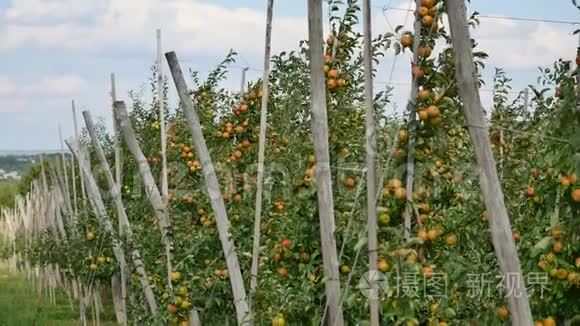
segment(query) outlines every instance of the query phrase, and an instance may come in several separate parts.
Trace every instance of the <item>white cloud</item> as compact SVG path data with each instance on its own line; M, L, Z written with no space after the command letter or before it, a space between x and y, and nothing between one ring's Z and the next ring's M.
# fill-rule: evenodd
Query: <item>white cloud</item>
M11 78L4 77L0 77L0 97L8 95L13 94L16 89L16 87L12 80L9 79Z
M1 47L6 49L29 45L43 47L96 50L112 49L154 48L154 30L161 26L163 30L165 48L178 50L190 54L223 53L231 48L246 54L261 54L264 41L265 12L243 8L226 8L206 2L183 0L112 0L97 2L88 0L79 2L71 0L50 1L51 5L40 5L35 10L26 5L21 5L20 0L14 0L11 7L7 11L8 23L0 28ZM296 47L299 40L305 38L307 34L306 18L276 17L273 29L273 49L277 51ZM91 12L92 20L82 21L76 18ZM36 0L24 0L30 5L46 1ZM57 8L69 8L60 12ZM49 19L59 18L56 22ZM25 23L34 20L34 24Z
M223 55L230 47L244 55L261 57L263 50L265 11L245 8L226 8L207 1L169 0L13 0L4 15L8 23L0 27L1 48L5 49L26 46L92 50L96 51L134 49L154 49L154 30L159 27L163 27L164 49L174 49L185 55L196 54ZM489 53L493 64L507 68L534 68L539 65L547 65L559 57L572 57L576 42L569 27L543 23L481 19L481 25L473 33L481 45L481 49ZM295 49L298 41L307 37L307 23L305 17L283 17L275 16L273 27L273 52ZM383 14L380 8L374 8L374 30L382 32L406 22L406 29L411 29L413 15L404 9L415 8L413 2L399 1ZM85 16L89 14L91 19L78 19Z
M45 77L35 82L30 86L25 89L24 93L39 96L64 96L62 97L75 95L81 92L85 87L86 82L78 76L72 75L62 75L58 76L51 76Z
M538 66L547 66L559 58L571 58L575 55L576 38L572 33L572 28L565 26L558 26L541 22L507 22L503 20L492 20L482 19L480 28L475 31L474 36L480 44L480 48L490 55L489 61L499 67L518 69L534 68Z
M13 104L15 99L22 99L28 97L42 97L46 98L69 97L79 94L86 88L86 81L79 76L71 75L53 75L43 77L39 79L31 81L27 80L19 80L4 76L0 76L0 97L4 101L9 99Z
M39 19L56 18L54 19L75 17L90 14L98 5L100 1L92 0L83 0L65 1L61 0L57 1L48 0L17 0L12 2L11 6L4 12L4 18L11 21L28 22L34 22Z

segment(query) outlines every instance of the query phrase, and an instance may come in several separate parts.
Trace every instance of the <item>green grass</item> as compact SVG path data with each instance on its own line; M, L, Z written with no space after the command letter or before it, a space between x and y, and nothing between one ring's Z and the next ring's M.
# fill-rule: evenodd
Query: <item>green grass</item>
M0 326L61 326L78 325L79 312L78 311L78 303L73 301L71 310L68 298L63 292L57 291L56 298L56 305L50 303L47 295L39 295L36 289L20 274L13 274L6 270L0 269ZM106 326L117 324L113 321L114 316L110 312L112 308L106 313L101 316L101 325ZM87 316L90 325L91 314L88 311ZM109 304L105 301L105 305Z

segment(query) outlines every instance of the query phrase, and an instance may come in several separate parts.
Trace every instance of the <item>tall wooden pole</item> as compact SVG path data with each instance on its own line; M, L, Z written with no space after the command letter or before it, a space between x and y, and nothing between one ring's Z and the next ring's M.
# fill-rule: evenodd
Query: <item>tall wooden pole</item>
M367 200L368 234L369 268L370 272L369 283L371 291L370 296L370 326L379 326L379 309L377 293L378 284L376 280L377 272L377 262L378 258L377 251L377 222L376 199L376 139L374 115L373 80L373 64L371 20L371 13L370 0L363 0L363 35L364 39L363 44L364 68L365 97L366 117L366 130L365 134L366 146L367 174Z
M202 128L182 72L175 52L169 52L165 54L187 121L192 137L192 141L194 145L201 164L207 189L215 215L219 238L221 243L227 267L229 272L237 318L239 326L249 322L247 297L235 245L231 237L230 225L217 176L202 132Z
M80 136L78 128L78 123L76 115L76 105L74 100L72 100L71 103L73 114L74 140L74 144L76 148L80 148ZM81 194L83 201L83 206L86 199L86 190L84 180L84 176L81 169L80 164L79 165L79 174L81 186Z
M269 92L270 53L271 47L271 38L273 7L273 0L267 0L267 7L266 31L265 42L264 66L263 79L263 93L261 107L260 125L258 158L257 177L256 181L257 185L255 207L254 230L253 248L251 270L250 294L253 294L257 285L258 278L260 236L262 207L265 149L267 122L268 96Z
M499 265L504 277L510 277L513 282L510 289L506 288L506 292L511 314L512 325L534 325L532 317L518 255L512 235L512 231L504 200L503 192L498 177L495 160L491 148L487 126L475 76L475 68L464 0L446 0L446 4L451 34L456 72L456 77L460 95L463 101L463 107L464 113L480 170L480 183L486 208L490 214L489 223L494 249Z
M576 81L577 83L576 88L576 108L577 112L580 112L580 64L577 64L576 69ZM580 57L580 31L578 34L579 38L579 42L577 50L577 55L576 62L578 62L578 57Z
M243 67L245 68L242 68L241 82L240 93L242 93L242 95L245 91L246 78L246 74L249 69L248 67Z
M120 184L115 181L109 165L106 159L105 154L99 142L96 132L94 124L89 111L84 111L83 114L88 132L91 139L99 161L109 187L109 192L114 202L118 217L124 226L119 232L127 235L128 242L133 242L133 233L122 201ZM131 255L137 272L141 277L139 278L143 287L144 293L152 315L156 315L158 307L153 292L139 251L135 245ZM124 302L126 298L126 287L121 284L122 296ZM126 271L121 270L121 282L126 283Z
M120 132L117 119L115 117L114 113L115 107L114 109L114 104L117 99L116 90L116 85L115 74L111 73L110 77L111 89L111 96L112 102L111 106L113 111L113 116L114 138L114 156L115 162L114 160L115 174L115 180L121 188L122 184L122 175L120 145Z
M67 145L73 154L77 159L82 168L82 172L85 176L85 180L87 188L88 198L90 203L101 226L105 232L111 236L112 240L112 249L120 269L125 268L126 264L125 255L120 241L112 225L97 184L85 159L85 155L79 155L80 149L74 148L68 142ZM126 324L126 314L121 322Z
M73 199L73 203L74 215L78 217L78 205L77 194L76 173L75 162L74 157L71 161L72 183ZM76 125L77 121L75 105L74 106L74 101L73 99L72 105L73 125L77 126ZM74 143L77 147L78 149L78 139L76 134L75 132L74 139Z
M123 101L115 101L114 108L115 117L118 121L120 129L123 135L127 148L134 158L138 165L139 172L142 177L148 199L153 208L158 224L165 249L168 286L172 290L171 275L173 270L172 263L172 245L169 230L170 225L168 217L166 204L163 200L152 173L146 158L142 151L135 134L125 105Z
M127 287L127 274L128 272L126 266L122 266L119 273L114 274L111 283L114 301L118 301L116 312L120 322L126 323L126 309ZM116 183L120 187L122 183L121 177L119 132L117 122L113 114L113 140L116 178ZM128 220L126 214L120 214L117 206L118 218L118 229L119 235L129 235L126 232L129 227ZM115 76L112 72L110 76L112 108L114 111L114 103L116 100L116 87ZM96 134L93 125L91 125L92 131L88 130L95 148L98 152L97 146L95 143ZM83 113L86 122L87 118L84 111ZM86 123L88 129L90 124Z
M167 139L164 102L163 68L162 44L161 41L161 29L157 29L156 33L157 53L157 99L159 107L159 111L161 146L162 176L161 174L161 191L164 202L167 202L168 196L168 182L167 159Z
M325 279L326 306L324 311L327 325L342 326L344 322L340 298L340 284L336 243L334 236L335 227L333 199L328 138L326 91L326 86L323 68L323 45L322 0L308 0L308 18L310 53L311 83L311 121L315 154L317 165L316 171L317 191L321 238L322 254Z
M418 90L418 79L413 76L412 81L410 96L407 106L407 110L409 113L409 133L406 168L406 179L405 183L406 189L406 201L404 217L404 236L405 240L410 240L412 209L411 204L413 200L414 181L415 163L414 159L415 135L417 129L416 110ZM418 64L419 58L418 50L421 34L421 19L416 10L415 12L415 16L413 42L413 58L412 65ZM416 8L421 7L421 0L415 0Z
M68 173L67 165L66 160L67 162L66 153L64 147L64 142L63 138L61 125L59 123L58 128L59 139L61 146L61 159L62 163L61 167L62 171L61 172L64 177L64 181L63 194L65 197L65 201L69 210L69 214L71 215L71 219L76 223L76 217L74 213L70 198L71 198L70 193Z

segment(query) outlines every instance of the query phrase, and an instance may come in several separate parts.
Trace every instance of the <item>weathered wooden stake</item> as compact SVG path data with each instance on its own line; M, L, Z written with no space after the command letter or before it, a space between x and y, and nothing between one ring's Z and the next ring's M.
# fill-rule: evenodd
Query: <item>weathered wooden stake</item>
M259 144L257 174L256 184L257 184L255 207L254 226L254 233L252 259L251 270L250 295L253 295L257 285L258 279L259 255L260 241L261 221L262 207L265 147L266 137L268 105L270 61L272 20L273 12L273 0L267 0L267 7L266 32L265 40L264 67L262 86L263 92L262 96L260 122Z
M142 151L133 130L124 101L116 101L114 105L115 109L114 112L128 149L132 154L137 162L140 173L144 183L147 196L154 210L159 228L161 233L163 243L165 248L167 271L168 287L172 290L171 274L173 270L172 265L172 247L171 240L169 236L169 221L167 215L167 209L166 204L163 200L145 156Z
M215 214L218 231L230 277L238 323L241 325L249 322L247 298L235 245L231 238L230 226L218 179L203 135L198 115L197 115L175 52L169 52L165 54L181 103L184 112L192 135L192 141L196 149L197 154L201 163L205 181L213 210Z
M115 162L114 160L115 176L115 180L121 187L122 183L122 174L120 144L120 137L119 133L120 133L117 120L114 114L114 104L117 99L116 93L116 89L115 74L111 73L110 77L111 87L111 96L112 102L111 106L113 111L113 124L114 132L113 136L114 144L114 154Z
M411 218L413 214L412 203L413 199L415 163L414 156L416 125L416 109L418 90L418 79L413 76L412 81L410 96L407 106L407 110L409 113L409 131L406 170L406 179L405 183L406 187L406 201L404 217L404 238L409 241L410 237L411 227ZM413 40L413 58L412 65L418 64L419 57L418 50L421 34L421 19L416 10L415 12L415 16ZM421 0L415 0L416 8L421 7Z
M85 176L86 187L89 201L98 219L101 226L112 239L113 252L118 263L120 269L126 268L127 264L125 258L125 254L118 236L113 227L107 212L97 184L85 159L79 159L80 157L84 157L84 155L79 155L79 149L73 148L68 142L67 145L73 154L77 159L82 168L82 171ZM120 322L126 324L126 310L122 309L125 315Z
M74 138L75 146L79 149L81 145L80 142L80 137L78 128L78 124L76 116L76 105L74 100L71 100L71 105L73 113ZM79 172L81 191L81 195L83 208L85 207L86 195L85 183L84 182L84 177L81 170L80 163L79 165Z
M249 67L244 67L243 69L242 67L241 82L240 92L243 96L244 91L245 92L246 74L249 69Z
M164 202L167 202L168 196L168 182L167 159L167 139L164 100L163 70L162 44L161 41L161 29L157 29L156 33L157 45L157 99L159 107L159 111L161 146L162 175L161 176L161 191Z
M340 302L340 284L336 242L334 235L335 230L333 197L329 154L325 78L323 68L323 45L322 0L308 0L308 18L310 50L311 85L311 120L314 146L317 165L316 171L317 189L323 263L324 267L326 302L324 317L328 325L340 326L344 324L342 309Z
M576 89L576 108L577 112L580 112L580 65L577 64L576 69L576 84L577 82ZM577 50L577 58L580 57L580 31L579 34L578 32L579 42Z
M64 189L65 200L69 209L69 213L73 221L75 221L76 217L74 214L73 207L71 202L71 198L69 185L69 181L67 163L67 155L64 147L62 131L61 125L59 123L58 127L59 141L61 145L61 164L62 174L64 178L64 184L63 191Z
M379 315L377 274L377 262L378 258L377 251L377 221L376 198L376 138L374 114L373 81L373 62L371 20L371 13L370 0L363 0L363 32L364 38L363 45L364 67L365 98L366 116L366 131L365 135L366 145L367 175L367 200L368 234L369 268L370 302L370 326L379 326Z
M73 206L75 218L78 217L78 206L77 193L76 174L75 161L73 158L71 161L72 183L72 188L73 194L72 192L73 200ZM77 124L76 119L76 111L75 109L74 102L73 100L72 109L73 121L73 125ZM76 147L77 142L76 133L75 135L74 142Z
M99 142L91 115L89 111L83 111L86 126L108 185L110 194L114 202L118 217L122 222L123 228L119 232L126 235L127 240L136 248L132 250L131 254L137 273L141 276L140 279L148 305L152 315L156 315L158 307L153 291L152 291L144 265L139 251L133 242L133 232L122 201L120 184L115 181L111 170L102 147ZM126 284L126 280L127 271L121 271L121 282ZM122 298L126 307L126 286L124 292L122 287Z
M457 83L459 87L459 93L463 101L463 107L464 113L480 170L480 183L486 207L490 215L489 222L492 237L492 241L501 271L506 278L510 277L514 284L510 284L512 288L506 289L510 310L512 325L534 325L533 321L524 280L518 256L512 235L512 231L506 208L493 154L491 148L488 131L475 76L475 68L464 0L446 0L446 4L452 41Z

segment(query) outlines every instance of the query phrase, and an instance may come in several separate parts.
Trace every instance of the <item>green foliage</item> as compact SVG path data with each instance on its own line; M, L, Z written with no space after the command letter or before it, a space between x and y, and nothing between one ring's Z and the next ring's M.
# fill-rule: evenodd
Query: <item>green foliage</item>
M378 253L391 286L381 299L381 324L435 324L442 321L459 325L475 318L486 325L506 324L497 315L498 308L507 304L500 288L484 298L473 295L470 275L487 275L493 282L500 273L489 234L489 225L480 190L479 175L458 91L450 39L443 27L422 27L419 46L435 48L441 38L447 41L436 55L422 55L416 66L424 76L418 78L419 88L427 93L410 101L410 113L418 116L412 124L388 115L392 88L375 91L377 153L381 192L377 201L380 220ZM251 299L256 319L261 323L281 314L292 324L318 324L324 312L324 275L321 256L316 189L316 166L311 135L308 42L301 42L299 50L281 53L272 57L266 149L266 158L259 283ZM577 234L579 204L570 196L578 184L559 187L558 175L569 177L576 169L579 146L573 80L566 74L570 62L560 61L543 70L537 86L532 87L531 110L524 103L523 93L510 102L511 80L498 68L494 82L494 111L491 115L489 130L524 275L543 272L537 263L546 260L546 273L579 273ZM182 276L167 285L166 262L157 221L140 183L136 160L122 147L122 195L136 240L132 244L121 237L127 253L136 246L141 250L150 282L163 309L160 318L173 324L186 321L190 304L198 309L204 324L225 324L235 317L229 277L204 179L181 107L167 111L170 236L174 245L173 266ZM361 48L363 40L357 28L359 9L356 1L330 1L331 36L324 45L331 172L335 205L335 235L339 250L340 280L344 295L343 305L347 324L356 324L368 318L368 297L357 287L368 270L365 171L365 114ZM204 82L196 72L191 72L191 93L218 176L245 282L249 285L252 243L261 92L261 81L250 82L244 95L228 91L219 86L236 54L231 51ZM104 232L89 209L82 212L78 224L67 226L67 241L58 241L52 229L46 230L27 248L19 236L18 249L31 263L40 265L55 262L86 282L108 280L116 268L110 248L111 236ZM155 177L161 174L158 103L145 101L140 94L131 93L133 126ZM552 275L547 281L548 294L541 299L536 292L530 296L535 318L571 318L566 301L578 299L578 283ZM146 310L138 274L132 273L130 317L139 323L155 323ZM432 294L396 295L395 281L405 273L417 276L414 284L421 293L426 285L448 286L444 297ZM388 51L400 52L391 33L373 39L373 57L376 61ZM413 201L407 203L404 182L408 157L415 161ZM403 239L402 218L406 203L412 208L411 241ZM474 40L474 53L477 72L485 67L486 54L479 51ZM112 157L111 141L103 127L98 131L108 157ZM114 226L118 221L111 199L104 196ZM550 238L550 230L557 226L563 233L557 238ZM165 311L170 303L178 308L176 315ZM532 186L539 197L523 194ZM445 274L445 278L430 278L431 272ZM415 142L410 156L408 152L410 136ZM560 90L556 97L550 95L555 85ZM469 22L475 27L478 22L475 14ZM102 182L102 175L96 167L96 177ZM157 85L152 82L151 92L155 94ZM38 169L29 178L38 177ZM442 26L440 14L435 19Z
M0 209L5 208L10 208L14 206L15 198L18 193L18 183L15 181L0 181Z

